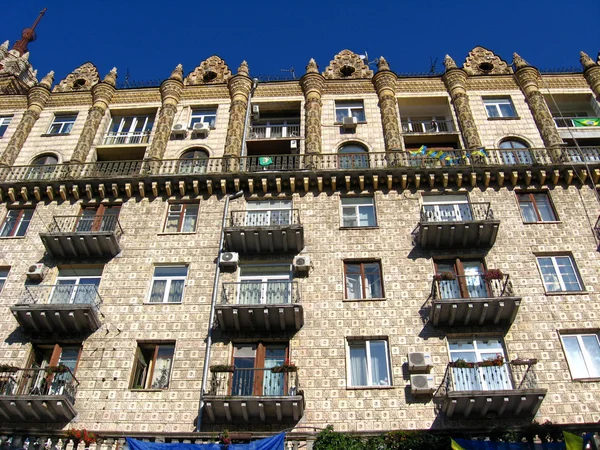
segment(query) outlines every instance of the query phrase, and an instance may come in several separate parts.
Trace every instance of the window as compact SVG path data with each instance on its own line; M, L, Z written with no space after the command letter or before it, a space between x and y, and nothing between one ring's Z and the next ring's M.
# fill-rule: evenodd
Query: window
M517 117L517 115L511 100L509 96L504 98L484 98L483 101L489 118L496 118Z
M46 154L35 157L31 163L31 167L27 169L26 176L27 180L45 180L54 178L60 169L58 165L58 159L56 155Z
M288 225L292 224L292 200L263 200L261 201L253 201L247 203L247 209L245 217L246 222L246 226L275 226Z
M371 227L376 226L376 220L374 200L372 197L362 197L358 198L341 198L342 210L342 215L343 227Z
M500 154L503 164L508 165L518 165L520 164L529 165L533 163L533 159L527 143L517 139L505 139L500 142L499 147L501 149Z
M10 124L12 117L13 116L0 116L0 139L4 134L6 130Z
M32 218L34 210L32 209L13 209L8 211L0 229L0 237L7 237L24 236Z
M236 304L286 304L291 303L292 295L291 269L289 264L276 264L272 265L240 265L239 288ZM231 295L232 286L224 285L225 295Z
M7 279L7 278L10 268L0 268L0 292L1 292Z
M293 395L295 388L290 381L293 377L285 373L275 373L268 369L276 366L280 366L289 361L288 348L286 344L234 344L233 359L234 372L232 376L231 391L230 395L237 396L274 396Z
M391 382L390 369L388 355L388 345L387 340L348 340L349 370L349 378L348 383L350 387L371 386L390 386Z
M185 282L187 274L187 266L159 266L154 268L154 275L152 281L152 286L149 303L181 303L183 299L183 294Z
M139 343L136 352L136 357L131 388L134 389L165 389L169 387L170 376L173 360L175 346L174 343L148 344L143 344Z
M81 345L68 345L56 344L54 345L44 345L34 346L29 364L30 372L25 378L21 387L21 392L31 395L62 395L70 386L73 381L73 375L75 375L81 351ZM48 366L56 366L60 364L68 367L69 371L62 373L54 373L50 379L44 368Z
M209 155L207 151L203 149L199 148L195 148L187 151L182 154L180 158L179 165L179 173L190 174L205 173L207 169Z
M364 122L365 120L364 106L362 101L335 101L336 122L343 122L344 117L356 117L357 121Z
M148 143L154 120L154 115L141 115L137 116L113 116L108 132L105 138L104 145L139 144L144 144Z
M341 169L361 169L369 167L369 163L368 150L362 145L354 143L350 143L344 145L339 148L338 152L340 155L338 165Z
M457 195L427 195L422 197L423 204L421 220L427 222L454 222L473 221L473 216L470 204L466 194L459 194Z
M512 389L512 384L510 380L510 375L507 363L500 366L466 367L452 367L452 373L454 390L459 391L502 390L508 390ZM475 339L449 339L448 342L450 357L451 361L455 362L459 360L469 363L482 362L488 360L494 360L500 357L503 361L506 359L504 350L501 339L497 338L477 338Z
M436 274L452 274L455 279L444 279L449 277L443 277L438 283L439 294L442 299L477 298L491 298L490 285L484 280L484 265L482 260L462 260L458 258L454 260L442 260L436 261Z
M572 377L575 379L592 378L596 378L600 377L600 343L597 333L584 334L561 335L561 338Z
M47 134L57 135L64 134L69 134L71 131L77 117L77 114L65 114L63 115L55 115L53 122L50 127Z
M165 223L164 232L195 232L196 226L199 204L170 204L168 208L167 218Z
M546 291L551 292L583 291L583 287L573 260L570 256L548 256L546 257L537 257L537 259L542 275Z
M544 192L540 192L536 193L516 193L524 223L548 222L557 221L557 217L552 206L548 193Z
M208 124L211 129L215 129L216 115L216 109L193 109L191 114L190 129L193 129L194 124L199 123L204 123Z
M97 287L99 286L103 269L101 268L76 268L62 269L61 267L50 297L50 303L57 304L95 304L99 301Z
M366 299L383 298L383 290L381 276L381 270L380 263L375 261L369 262L344 262L346 299L351 300Z
M119 227L118 222L118 218L120 210L120 206L101 205L98 207L83 207L81 213L77 220L75 227L75 231L79 233L106 232L118 231Z

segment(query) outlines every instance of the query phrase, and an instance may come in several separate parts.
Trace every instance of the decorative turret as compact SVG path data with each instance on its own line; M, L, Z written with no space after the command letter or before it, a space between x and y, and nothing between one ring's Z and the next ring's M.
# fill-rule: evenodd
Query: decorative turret
M35 41L37 37L35 30L39 22L45 13L47 9L45 7L40 13L31 28L27 28L22 31L22 38L16 42L13 46L12 50L15 50L19 56L26 54L28 51L27 47L29 43Z
M400 126L399 115L397 106L396 91L397 75L391 71L385 58L382 56L377 60L378 72L373 76L372 80L378 96L380 113L384 134L385 148L386 152L390 152L402 150L403 145L400 130Z
M513 55L513 63L516 69L518 69L530 66L522 57L515 52Z
M102 81L108 84L109 84L114 87L116 86L117 72L117 68L113 67L105 77Z
M453 58L447 54L444 59L444 65L446 70L457 68L457 66Z
M304 107L305 119L305 153L313 155L320 154L322 150L322 122L322 103L321 99L324 88L325 80L323 76L319 72L317 63L311 58L306 67L306 73L300 80L305 99Z
M39 83L39 86L43 87L49 90L50 90L51 87L54 80L54 71L50 71Z
M584 69L584 76L595 95L597 100L600 101L600 62L596 63L583 51L580 54L580 60L582 65ZM600 52L599 57L600 59Z
M584 69L587 69L595 65L597 65L596 64L589 55L588 56L585 52L581 51L580 54L580 61Z

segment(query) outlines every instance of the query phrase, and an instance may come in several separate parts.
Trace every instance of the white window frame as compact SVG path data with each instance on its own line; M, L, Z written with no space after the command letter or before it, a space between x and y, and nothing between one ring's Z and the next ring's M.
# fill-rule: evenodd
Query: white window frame
M168 233L195 233L197 226L199 210L199 203L170 203L168 205L166 218L163 229L163 232ZM189 231L183 231L182 229L186 219L193 216L187 214L190 206L195 206L196 208L195 219L194 223L193 230ZM171 230L167 229L168 224L171 217L179 217L177 225L177 230ZM176 208L181 208L177 211Z
M217 109L215 108L192 108L190 118L189 129L193 129L194 123L204 123L208 124L211 129L215 129L216 125Z
M596 376L590 375L590 369L594 364L591 356L583 343L582 338L591 336L595 337L600 347L600 339L597 332L595 333L561 333L560 336L564 352L569 368L569 370L573 379L599 378ZM576 337L580 352L587 375L588 376L575 376L574 372L575 362L569 355L564 339L568 337ZM600 372L600 367L596 370Z
M582 280L576 264L572 256L568 255L541 255L536 257L536 259L544 287L547 293L574 292L579 292L584 291L584 288ZM557 262L556 258L568 258L568 259L579 284L579 289L575 291L566 289L564 281ZM540 262L540 258L548 258L551 260L555 275L558 281L560 289L558 290L550 290L546 283Z
M346 338L346 362L348 370L347 371L347 386L350 388L373 388L382 386L389 387L393 386L391 375L391 371L389 345L387 338L374 339ZM371 384L372 374L372 363L370 345L371 342L383 342L385 346L386 363L387 373L387 384ZM353 384L353 378L350 347L353 345L359 345L359 344L364 346L366 355L367 369L366 375L368 384L364 385L357 384Z
M453 194L451 195L423 195L421 199L424 210L427 212L427 207L431 208L432 216L434 218L439 218L441 222L460 222L473 220L473 211L470 205L468 194ZM452 206L451 210L446 209L447 206ZM438 220L432 220L432 222L436 222Z
M154 126L155 114L149 113L148 114L126 115L121 115L115 114L111 119L105 139L105 145L120 144L146 144ZM143 119L143 124L140 131L136 131L138 125ZM126 129L125 125L128 119L132 119L130 126ZM119 124L116 131L113 131L113 125L118 121Z
M63 113L59 114L55 114L53 121L48 129L47 134L56 135L69 134L71 131L77 118L77 113ZM59 125L58 131L54 132L51 130L57 125Z
M25 236L32 220L33 219L34 209L29 209L25 208L23 209L9 209L6 214L0 226L0 237L6 238L11 237L21 237ZM8 223L9 218L15 215L17 216L16 220L10 229L10 233L4 236L4 230ZM22 234L18 234L23 226L24 228ZM24 217L27 215L28 217Z
M341 224L342 228L355 228L376 227L377 225L377 218L374 197L341 197ZM368 224L364 225L360 224L360 212L362 208L372 208L372 214L375 222L371 225ZM353 225L345 225L345 217L344 210L351 212L348 220L353 220Z
M483 97L483 102L488 118L513 118L518 117L518 115L515 107L510 96L504 97L495 97L489 98ZM509 105L512 110L513 115L504 115L500 106L501 105ZM493 107L498 115L490 115L490 110L489 112L488 107Z
M2 138L11 122L13 116L0 116L0 138Z
M242 304L240 300L241 296L243 295L241 285L244 281L261 283L260 304L267 304L268 297L267 286L267 282L289 282L289 286L288 297L285 302L287 304L291 303L292 289L292 276L291 265L287 264L264 264L260 265L245 265L239 267L238 278L239 286L237 298L236 300L237 304ZM242 275L243 269L245 268L262 268L266 269L271 268L281 269L278 274L276 269L273 274L266 270L264 274Z
M338 113L344 113L344 117L357 117L357 122L366 122L366 115L363 100L335 100L335 123L341 123L343 119L341 120L338 119ZM352 111L360 111L362 117L353 115Z
M184 264L173 264L169 265L155 265L153 269L153 274L147 299L147 303L152 304L179 304L183 303L185 292L186 282L189 271L188 265ZM183 287L180 300L176 302L168 302L169 295L172 281L176 281L181 279L183 282ZM166 281L165 289L163 295L162 301L158 302L152 302L151 299L155 281ZM167 267L178 268L186 268L186 274L178 276L173 275L159 276L155 275L158 268L169 268Z
M291 199L272 199L268 200L252 201L246 203L246 208L245 221L247 226L261 226L284 225L291 225L293 221L293 203ZM287 217L287 222L284 214L279 215L279 212L288 212ZM260 205L262 203L268 203L268 205ZM273 224L275 218L280 218L277 220ZM258 204L261 207L256 207Z
M83 274L77 275L61 275L60 270L58 275L55 281L55 286L52 291L50 298L52 298L57 289L56 286L80 286L94 285L87 283L81 283L82 279L87 280L91 279L98 280L98 284L95 284L97 290L102 278L102 269L98 269L100 270L100 275L87 275ZM70 295L69 304L72 304L78 294L79 289L76 287L74 287ZM67 283L61 284L62 281L74 281L74 283ZM78 269L71 269L76 271ZM87 269L81 269L83 271Z

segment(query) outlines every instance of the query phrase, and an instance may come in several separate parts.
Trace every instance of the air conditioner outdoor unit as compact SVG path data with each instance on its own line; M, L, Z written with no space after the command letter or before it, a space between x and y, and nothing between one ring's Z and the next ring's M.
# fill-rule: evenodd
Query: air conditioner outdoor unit
M210 131L210 127L208 123L202 122L198 122L193 124L192 131L193 135L196 136L200 135L203 136L208 136L208 135Z
M233 267L233 268L237 267L237 265L239 261L239 254L235 252L223 252L220 257L220 261L219 262L222 267L229 267L229 268Z
M26 272L26 275L29 280L34 280L38 281L43 279L48 269L43 263L40 263L36 264L30 265Z
M411 393L414 395L430 395L434 393L435 389L434 375L423 374L418 375L410 375L411 387Z
M252 105L252 115L254 120L258 120L260 116L260 110L259 105Z
M188 133L187 132L185 128L182 124L175 124L172 128L172 134L178 136L184 136Z
M309 256L297 255L296 257L295 255L293 262L293 266L296 271L308 271L311 267L311 261Z
M358 121L356 117L348 116L343 118L343 120L342 125L344 129L354 129L357 127Z
M297 150L298 148L298 141L296 140L291 140L290 143L290 148L293 150Z
M408 353L408 359L409 371L414 373L425 372L429 371L433 367L431 355L429 353L419 352Z

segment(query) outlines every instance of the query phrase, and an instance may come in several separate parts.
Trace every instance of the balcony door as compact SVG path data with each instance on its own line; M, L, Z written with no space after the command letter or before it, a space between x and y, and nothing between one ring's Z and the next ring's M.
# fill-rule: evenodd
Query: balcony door
M62 395L64 391L65 385L71 383L76 370L81 350L81 346L63 346L59 343L52 346L35 346L28 366L31 371L31 377L25 377L24 385L20 387L22 394L27 395ZM57 373L47 373L44 369L48 366L56 366L63 365L69 368L71 372Z
M292 216L292 209L291 211L292 204L291 200L264 200L260 201L256 201L248 202L245 220L247 226L270 226L291 225Z
M490 296L488 285L483 276L485 270L483 261L479 260L462 260L458 258L454 260L441 260L436 262L436 273L439 275L449 273L454 275L455 279L442 279L439 284L440 295L442 299L477 298L489 298Z
M120 206L115 206L101 205L98 207L86 207L82 209L81 214L76 223L75 231L80 233L101 232L106 231L111 232L116 230L117 226L117 220L120 210Z
M238 299L238 303L247 305L254 304L286 304L291 303L291 272L289 263L282 265L270 265L240 266L240 285Z
M473 217L471 207L469 203L467 195L433 195L429 196L423 196L423 212L427 222L457 222L472 221Z
M140 116L113 117L105 145L118 144L133 144L148 143L148 137L153 126L154 116L146 115Z
M270 368L281 365L286 361L288 354L287 344L260 344L244 344L234 345L233 363L234 369L230 389L231 395L236 396L284 396L287 390L285 373L273 373Z
M60 269L55 285L50 297L50 303L57 304L95 304L98 296L97 289L101 281L102 268L82 268L74 269Z
M452 367L453 386L455 391L470 391L509 390L513 388L507 363L499 366L477 367ZM505 360L505 354L501 339L489 338L478 338L476 339L453 339L448 341L451 361L456 362L460 360L466 363L480 363L487 360L496 359L499 355Z

